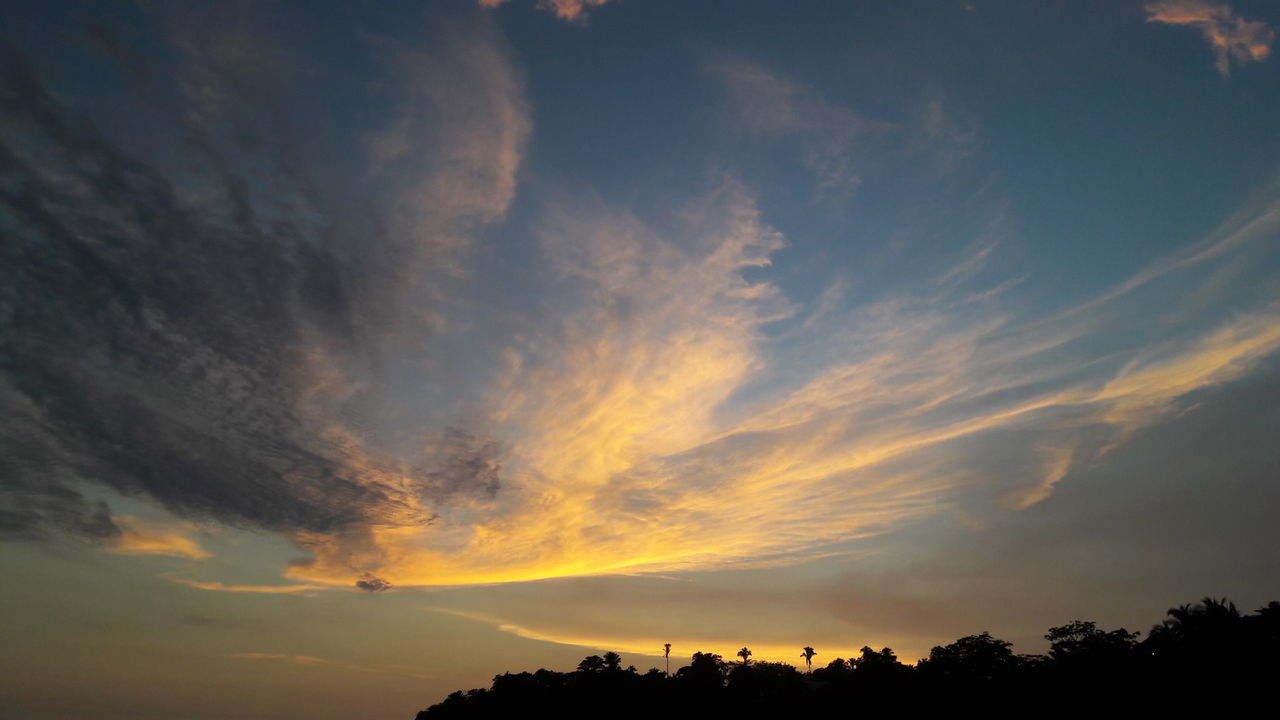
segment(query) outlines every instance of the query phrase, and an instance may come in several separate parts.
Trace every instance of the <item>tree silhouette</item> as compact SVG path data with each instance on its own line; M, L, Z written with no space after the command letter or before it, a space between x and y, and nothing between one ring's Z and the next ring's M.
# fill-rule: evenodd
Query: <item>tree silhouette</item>
M611 651L605 653L602 659L603 663L603 669L609 671L617 671L621 669L621 657L618 653Z
M1257 637L1259 641L1266 645L1275 646L1280 645L1280 602L1272 601L1267 605L1258 609L1254 615L1245 619L1249 621L1251 633Z
M1257 645L1248 635L1250 623L1242 619L1235 605L1224 598L1205 597L1199 603L1182 605L1169 609L1165 620L1151 629L1144 647L1155 664L1157 673L1181 683L1189 682L1214 684L1224 682L1234 672L1229 660L1255 660L1256 650L1250 650Z
M1212 597L1206 597L1194 605L1184 604L1167 611L1169 618L1164 621L1163 626L1173 633L1185 637L1211 633L1233 624L1238 620L1240 616L1236 606L1225 598L1219 600Z
M688 686L703 691L719 689L723 685L725 672L725 664L720 655L709 653L695 652L692 657L690 665L678 669L676 673L676 680Z
M927 674L972 681L991 680L1005 676L1017 667L1018 660L1011 650L1012 644L992 637L988 631L976 635L967 636L945 646L936 646L931 650L929 658L920 662L918 667Z
M802 651L801 657L803 657L806 661L807 668L809 673L812 674L812 658L818 653L810 646L805 646Z
M1045 655L1014 655L1010 644L985 632L937 646L913 668L901 663L891 649L865 646L853 660L836 659L821 669L812 669L813 647L805 646L807 676L788 664L754 660L747 646L737 652L742 662L728 666L718 654L696 652L691 663L672 674L655 668L642 676L630 668L621 671L621 656L614 652L585 657L571 673L542 670L494 676L491 688L453 693L418 715L419 720L518 716L593 717L606 712L621 717L707 717L714 715L753 717L793 712L833 717L858 712L888 715L910 705L914 714L953 712L958 707L1030 707L1050 700L1055 714L1177 715L1211 701L1216 715L1241 716L1274 702L1268 695L1280 670L1280 603L1274 602L1244 616L1227 600L1208 597L1197 603L1174 607L1140 644L1134 631L1101 629L1092 621L1075 620L1048 630L1049 652ZM670 642L662 645L669 669Z
M830 662L823 668L819 669L813 673L814 677L820 680L824 680L834 683L842 683L849 675L851 668L849 663L844 658L836 658Z
M886 672L890 672L903 667L892 649L885 647L878 651L873 650L869 645L861 648L859 657L850 661L852 667L862 673L875 673L882 674Z
M1139 633L1127 631L1123 628L1107 632L1098 629L1095 622L1077 620L1062 626L1051 628L1044 638L1050 641L1049 657L1060 663L1080 664L1086 662L1096 665L1108 665L1123 659L1130 654L1135 646Z
M667 642L669 643L664 643L664 657L666 664L666 675L670 676L669 664L669 660L671 648L671 643Z
M726 698L726 704L734 715L753 717L763 717L794 709L795 703L803 697L806 687L803 677L791 664L762 661L757 661L750 664L735 667L728 680Z
M721 655L710 653L695 652L691 659L691 664L680 670L691 670L695 671L713 670L717 674L722 674L724 664Z
M586 656L578 665L576 669L580 672L601 672L605 667L605 660L601 657L597 655Z

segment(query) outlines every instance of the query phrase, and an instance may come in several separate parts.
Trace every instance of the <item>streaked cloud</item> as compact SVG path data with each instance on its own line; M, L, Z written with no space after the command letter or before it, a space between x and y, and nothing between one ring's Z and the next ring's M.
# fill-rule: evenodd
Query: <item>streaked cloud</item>
M531 127L530 110L523 96L522 79L501 38L485 26L442 31L428 49L385 39L378 47L399 85L394 111L381 129L366 139L371 153L369 173L386 192L379 200L396 241L413 251L418 268L445 265L452 273L460 273L477 226L502 219L515 194L517 172Z
M1145 5L1148 21L1179 25L1186 25L1200 29L1215 53L1217 70L1225 77L1229 76L1232 63L1242 65L1252 62L1261 62L1268 57L1275 39L1275 31L1262 21L1248 21L1241 17L1228 5L1212 3L1205 0L1160 0Z
M802 162L815 176L819 196L846 193L856 188L864 170L859 164L868 154L873 137L894 129L890 124L867 119L850 109L829 102L816 89L787 79L758 64L738 58L720 55L713 58L707 65L708 70L723 82L736 120L753 136L793 138L799 143Z
M868 176L878 176L891 166L911 166L914 171L930 177L953 173L975 148L977 130L958 121L940 94L934 94L925 102L891 122L869 116L829 97L818 88L795 80L754 61L724 53L712 53L703 67L720 82L729 114L726 125L753 141L777 143L790 149L813 178L816 197L827 201L846 200Z
M1024 509L1044 500L1050 496L1055 485L1066 477L1072 465L1074 446L1069 445L1060 447L1047 446L1040 451L1044 459L1043 477L1038 485L1017 488L1005 498L1015 508Z
M379 553L423 569L405 574L409 566L393 562L394 572L378 573L398 585L423 583L419 571L464 582L484 582L517 571L536 577L546 571L529 566L554 545L561 562L591 543L585 523L608 508L592 508L594 494L643 454L682 451L708 430L712 409L742 381L754 361L751 346L761 324L788 315L792 310L771 285L745 281L742 271L768 265L768 254L780 244L777 234L760 224L757 212L736 187L727 187L691 210L692 250L655 234L635 218L600 205L585 212L551 211L540 234L551 271L560 282L580 289L566 320L505 350L509 369L494 381L492 416L501 423L508 448L504 489L490 501L447 507L433 525L418 533L373 529ZM346 544L317 545L317 567L294 567L290 574L300 578L322 578L348 562Z
M168 577L173 582L197 589L209 591L235 593L268 594L285 594L306 593L333 588L327 585L308 585L304 584L284 585L229 585L218 582L212 582L198 581L174 577Z
M281 660L300 665L313 665L328 664L328 661L317 657L298 655L291 655L275 653L239 653L231 655L231 657L242 659L259 660Z
M794 664L795 649L789 644L763 644L741 636L730 639L721 636L674 633L643 635L612 633L591 634L578 630L543 630L531 628L475 613L437 609L435 610L493 626L498 630L524 639L578 647L595 652L613 651L622 654L626 663L641 666L645 662L660 666L664 643L672 643L673 671L695 652L713 652L731 660L736 650L744 644L750 646L755 661L787 662ZM851 646L842 650L824 646L823 652L831 658L856 656L857 652ZM635 660L637 654L646 660Z
M206 559L213 556L188 535L188 529L179 526L145 523L131 516L113 518L116 525L121 528L121 533L110 541L105 547L112 552L129 555L156 555L188 558L193 559Z
M762 221L748 192L731 182L681 212L685 235L663 236L629 213L589 201L552 205L540 230L548 268L570 290L555 324L506 348L507 372L495 379L490 413L504 447L504 488L489 501L451 505L426 529L374 530L361 551L377 553L381 575L398 585L473 584L609 573L636 573L760 566L848 550L853 542L955 507L970 506L987 513L1042 503L1079 463L1095 462L1138 430L1167 416L1179 397L1240 378L1280 347L1280 312L1269 300L1243 306L1206 326L1172 324L1156 336L1135 335L1126 323L1134 312L1152 302L1216 303L1223 273L1244 273L1231 253L1260 251L1278 229L1274 204L1233 218L1205 242L1153 264L1052 319L1021 316L992 297L972 303L970 281L992 249L979 243L940 271L923 296L897 290L873 302L850 305L825 297L816 322L758 275L785 241ZM351 565L348 544L316 544L317 562L289 570L298 579L338 583ZM793 320L807 331L789 334L787 347L770 344L764 328ZM798 355L814 370L805 377L782 371Z
M274 661L303 666L323 666L342 670L393 675L417 679L434 679L432 675L416 672L410 669L391 666L355 664L335 661L313 656L279 653L245 652L232 654L228 657L235 659L261 661Z

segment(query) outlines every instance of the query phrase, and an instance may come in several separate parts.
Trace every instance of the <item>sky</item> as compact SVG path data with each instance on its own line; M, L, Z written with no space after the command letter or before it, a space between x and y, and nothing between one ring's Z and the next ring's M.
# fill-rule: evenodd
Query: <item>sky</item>
M1280 4L1258 1L776 3L757 0L462 0L400 3L24 2L0 8L0 625L0 713L7 718L401 718L509 670L572 669L583 656L614 650L642 670L701 651L799 663L800 647L814 646L817 665L886 645L910 663L937 645L986 630L1025 653L1043 652L1046 629L1079 618L1145 632L1170 607L1212 594L1252 611L1280 592L1280 67L1276 57Z

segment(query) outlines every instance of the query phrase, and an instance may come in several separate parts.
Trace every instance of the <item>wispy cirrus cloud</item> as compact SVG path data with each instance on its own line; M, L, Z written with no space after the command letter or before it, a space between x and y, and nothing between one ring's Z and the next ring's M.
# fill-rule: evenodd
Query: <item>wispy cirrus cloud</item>
M284 594L311 593L319 590L332 589L330 585L299 584L289 585L248 585L226 584L219 582L212 582L198 581L174 577L167 578L175 583L196 589L217 592L263 594Z
M244 660L281 662L301 666L312 666L331 667L345 671L350 670L373 673L393 675L418 679L434 679L432 675L415 672L410 669L392 666L356 664L336 661L314 656L280 653L250 652L230 654L229 658Z
M704 67L724 88L726 104L731 110L729 125L753 139L791 145L805 168L813 175L817 197L827 199L847 198L873 172L882 169L886 164L923 163L930 174L950 172L972 151L977 132L958 123L939 96L935 96L897 122L873 118L826 97L818 88L799 82L756 62L720 52L711 56Z
M205 550L195 540L189 537L189 528L167 524L145 523L132 516L112 518L116 525L121 528L121 533L104 546L112 552L129 555L154 555L203 559L213 557L212 553Z
M1222 76L1229 76L1232 63L1239 65L1266 60L1269 55L1276 36L1274 30L1262 21L1248 21L1238 15L1229 5L1212 3L1205 0L1160 0L1145 5L1148 22L1157 22L1176 25L1186 25L1200 29L1216 56L1215 66Z
M815 321L766 279L771 256L784 246L780 235L765 224L743 186L729 183L680 212L682 229L662 234L631 214L586 199L551 204L539 233L548 270L564 290L554 322L506 347L507 370L493 381L490 417L504 448L504 489L488 501L448 507L428 529L373 533L383 576L397 585L454 585L585 575L762 566L847 551L853 543L953 507L984 514L1026 509L1051 497L1079 464L1096 463L1137 431L1177 412L1180 398L1239 379L1280 348L1280 315L1263 282L1241 299L1221 279L1250 273L1237 254L1263 252L1280 227L1275 204L1248 208L1212 236L1049 318L1022 314L993 295L974 301L975 271L993 251L987 242L975 245L917 290L896 289L870 301L819 299L828 306ZM336 543L321 550L315 563L290 569L295 578L332 582L344 576L346 546ZM1155 303L1172 313L1160 327L1135 332L1129 320ZM771 343L767 327L794 325L786 346ZM1224 304L1235 309L1203 325L1200 315Z
M552 277L582 294L568 301L578 308L545 332L525 336L504 351L508 369L494 381L492 415L502 427L507 452L504 472L510 480L491 501L450 508L429 528L417 534L375 531L380 550L394 572L381 574L397 585L421 583L420 572L479 583L511 572L541 574L540 559L550 544L562 547L566 557L589 541L581 525L594 513L592 497L632 463L631 455L684 450L709 428L711 411L742 381L754 362L751 347L760 324L789 314L790 308L771 285L745 281L742 271L763 266L781 239L758 221L758 212L731 187L705 201L705 212L694 212L692 249L658 236L636 219L601 205L584 213L551 211L540 234ZM340 542L319 550L315 567L294 567L290 573L299 578L327 578L349 550ZM563 520L564 526L548 535L548 530Z
M802 162L816 176L818 195L840 194L857 188L864 170L859 164L869 155L866 144L874 137L892 130L892 125L866 118L851 109L829 102L814 88L789 80L756 63L722 55L707 63L708 70L722 81L737 120L753 136L791 138L799 143Z
M399 85L390 118L367 139L371 156L369 174L385 192L381 196L385 216L395 237L422 255L423 267L445 265L456 274L478 226L501 220L515 195L517 172L531 127L530 110L523 96L522 78L501 39L487 26L443 32L429 50L385 39L377 47Z
M318 657L301 655L293 655L277 653L266 653L248 652L246 653L237 653L230 656L234 658L254 660L281 660L301 665L313 665L328 664L328 661Z

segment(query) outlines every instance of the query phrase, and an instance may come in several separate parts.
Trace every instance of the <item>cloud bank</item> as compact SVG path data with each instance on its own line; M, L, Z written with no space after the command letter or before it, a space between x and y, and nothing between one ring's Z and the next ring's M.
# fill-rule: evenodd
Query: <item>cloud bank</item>
M421 430L422 455L390 458L368 423L382 405L376 383L387 357L422 347L438 329L439 283L463 273L474 234L502 217L514 194L514 177L530 125L520 83L500 42L483 27L459 27L431 52L403 50L392 41L369 41L391 81L384 114L368 127L369 153L353 165L347 155L327 155L319 132L327 118L320 107L282 107L271 100L302 80L297 57L251 30L261 23L184 16L165 26L172 76L137 72L139 58L113 57L112 93L90 120L81 107L68 105L31 55L6 45L0 100L4 108L0 204L5 241L0 281L0 389L7 409L0 423L0 529L6 538L40 539L62 531L103 542L117 552L200 555L199 548L119 523L91 492L95 485L157 502L178 516L285 534L304 544L312 537L342 534L354 543L372 526L415 527L432 522L434 505L467 493L491 494L499 481L492 443L460 430ZM117 106L157 131L144 142L120 129L110 111Z

